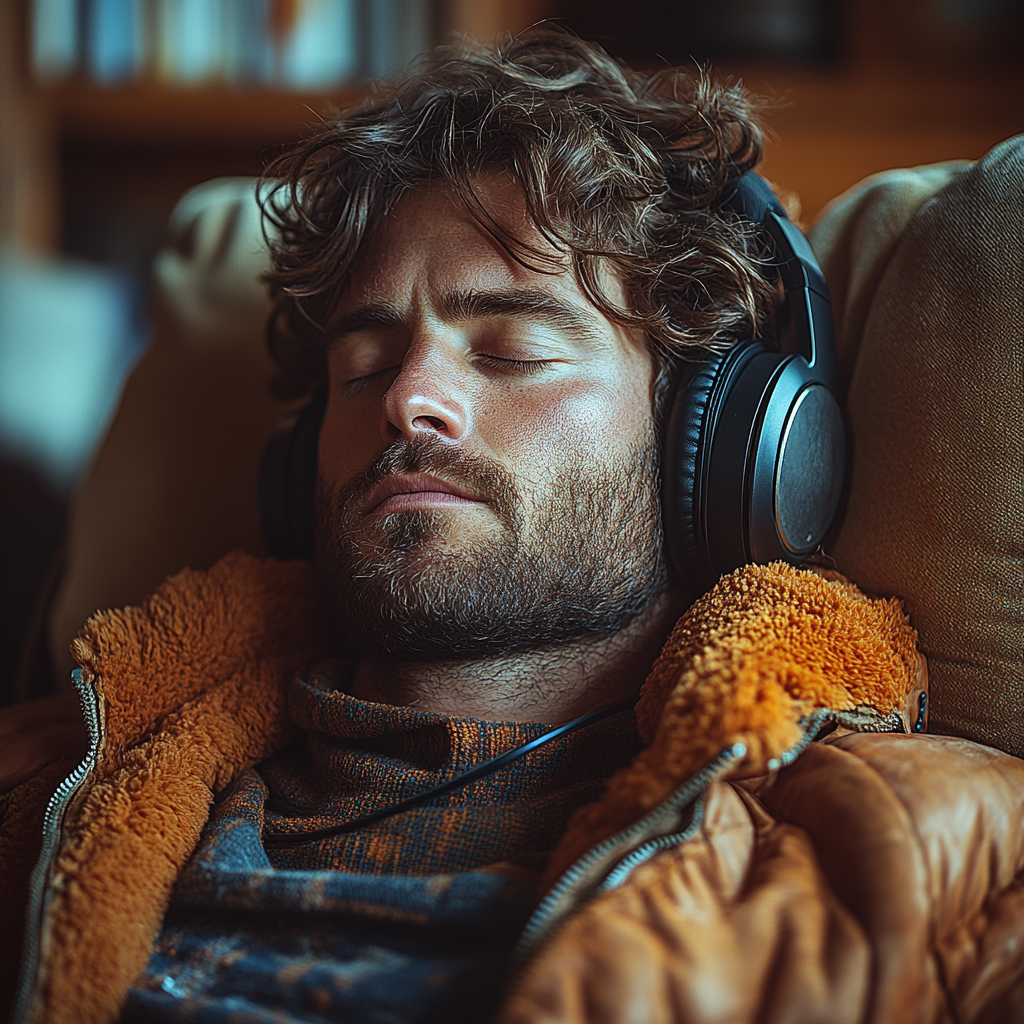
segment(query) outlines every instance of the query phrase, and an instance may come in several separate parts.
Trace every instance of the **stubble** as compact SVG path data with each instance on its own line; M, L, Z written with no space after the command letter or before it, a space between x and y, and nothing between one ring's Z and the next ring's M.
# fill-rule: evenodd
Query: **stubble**
M662 546L656 441L653 436L628 451L619 464L573 457L559 464L557 476L526 491L503 466L453 447L431 434L391 446L361 475L333 494L320 487L317 498L317 561L331 589L340 630L351 649L397 660L446 661L501 657L621 631L663 594L668 581ZM493 521L470 541L452 538L452 517L466 512L422 510L363 516L363 505L370 490L391 473L434 473L483 497Z

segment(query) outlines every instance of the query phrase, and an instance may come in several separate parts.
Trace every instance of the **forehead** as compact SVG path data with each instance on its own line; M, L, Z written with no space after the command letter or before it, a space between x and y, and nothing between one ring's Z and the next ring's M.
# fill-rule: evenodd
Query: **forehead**
M440 295L455 291L527 288L544 290L596 311L577 283L568 254L555 248L540 232L529 216L520 188L506 176L494 173L480 176L473 183L474 194L485 214L502 231L540 254L540 259L525 256L537 269L522 266L447 185L424 186L407 192L377 227L364 246L354 268L342 308L383 297L392 302L412 301L415 291ZM618 303L625 300L617 280L609 273L603 280L610 297Z

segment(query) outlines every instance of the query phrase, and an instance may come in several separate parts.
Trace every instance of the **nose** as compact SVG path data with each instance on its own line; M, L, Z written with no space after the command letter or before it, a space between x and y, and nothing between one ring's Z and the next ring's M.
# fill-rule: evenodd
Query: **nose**
M468 404L461 392L458 370L454 359L446 355L442 345L419 339L410 346L397 376L383 397L382 406L381 435L388 444L404 438L410 440L426 430L451 440L460 440L469 430Z

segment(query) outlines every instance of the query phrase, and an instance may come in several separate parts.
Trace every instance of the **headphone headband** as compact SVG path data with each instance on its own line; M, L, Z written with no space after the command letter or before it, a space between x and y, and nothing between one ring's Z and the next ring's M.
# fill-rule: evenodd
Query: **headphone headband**
M776 258L786 295L786 315L780 324L778 341L781 352L801 355L825 384L834 391L836 370L834 322L827 285L807 238L792 222L770 210L762 225L774 243Z
M786 297L785 315L779 325L778 344L782 352L801 355L831 388L835 387L834 325L827 285L805 235L791 221L767 181L752 170L738 178L720 204L720 209L732 212L761 227L772 241L776 263L782 279Z
M719 209L731 212L754 224L760 225L765 222L769 214L773 213L784 219L787 217L785 210L769 184L762 176L750 170L738 178L719 202ZM669 174L670 187L676 179Z

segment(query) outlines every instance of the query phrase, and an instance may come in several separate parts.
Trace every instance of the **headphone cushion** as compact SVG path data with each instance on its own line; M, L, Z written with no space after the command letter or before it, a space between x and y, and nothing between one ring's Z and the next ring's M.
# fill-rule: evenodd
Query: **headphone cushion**
M284 560L297 558L312 562L315 554L315 500L317 481L319 437L327 402L327 388L322 386L305 405L290 413L281 421L264 449L260 464L258 484L258 500L264 544L268 554Z
M710 445L707 420L709 405L727 353L709 352L700 362L689 365L677 387L667 426L663 451L662 484L664 529L670 560L678 580L697 596L714 583L702 524L700 482Z

